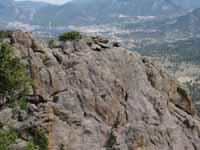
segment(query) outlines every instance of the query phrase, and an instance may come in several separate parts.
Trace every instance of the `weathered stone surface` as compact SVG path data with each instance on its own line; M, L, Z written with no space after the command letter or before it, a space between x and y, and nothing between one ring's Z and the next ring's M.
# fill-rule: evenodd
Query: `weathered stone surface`
M30 104L28 107L28 109L30 113L37 112L39 111L38 107L34 104Z
M64 46L63 42L59 41L53 40L51 45L48 46L53 49L54 48L63 48L63 44Z
M101 50L101 46L100 46L96 44L92 44L91 47L91 49L99 51Z
M200 149L200 123L190 98L175 79L172 78L150 59L144 58L138 54L119 47L102 47L102 44L106 45L107 41L101 41L95 38L89 41L82 39L79 41L65 43L62 49L48 49L38 55L32 49L26 48L27 45L31 47L32 36L25 33L15 33L13 39L13 46L15 46L18 56L22 57L28 55L28 49L34 66L34 79L37 83L35 87L37 95L47 101L40 101L31 108L31 113L28 120L24 122L26 128L32 128L36 131L39 129L44 129L48 132L49 150L107 150L111 146L123 150L196 150ZM99 41L103 50L97 51L92 50L91 46L94 42L98 45ZM109 141L114 139L115 142L110 145Z
M28 117L27 112L24 110L20 110L19 113L18 119L19 121L23 121L27 119Z
M2 109L4 110L0 111L0 124L6 125L12 118L13 112L12 114L12 109L8 108L5 108L7 109Z

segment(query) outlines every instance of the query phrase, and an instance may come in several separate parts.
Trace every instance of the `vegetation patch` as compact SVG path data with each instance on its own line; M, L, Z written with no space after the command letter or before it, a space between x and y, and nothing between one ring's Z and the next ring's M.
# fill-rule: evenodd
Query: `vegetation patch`
M26 150L39 150L39 147L33 143L31 142L29 143L28 144L25 149Z
M0 150L10 150L9 147L11 145L16 143L16 141L20 136L16 131L12 130L6 130L0 129ZM30 140L30 141L25 148L25 150L48 150L48 141L46 137L43 133L39 132L36 133L35 132L33 136L32 134L32 140Z
M16 144L15 143L18 137L18 135L15 131L11 130L5 131L7 130L0 129L0 150L9 150L9 146L12 144Z
M33 137L32 141L33 145L37 146L38 148L38 150L48 150L48 139L45 134L45 133L41 131L37 131L33 133L32 136Z
M14 31L6 30L0 30L0 39L9 38L12 36L13 32Z
M24 99L22 99L22 96L26 93L27 93L29 89L31 84L33 84L33 82L28 75L27 68L27 67L22 64L19 59L20 58L15 57L13 49L11 45L4 43L0 43L0 88L0 98L6 97L10 97L11 100L19 100L21 105L22 109L27 109L25 108L26 103Z
M59 38L60 41L65 41L72 40L76 40L81 38L81 36L80 32L76 31L72 31L70 32L66 32L60 35Z
M15 57L13 52L13 48L8 44L4 43L0 43L0 85L0 97L10 96L11 97L15 97L20 94L27 92L28 87L32 82L30 78L27 73L27 68L21 63L20 62L19 58Z
M109 138L107 142L105 148L106 146L106 150L121 150L115 146L120 145L117 143L117 139L115 135L113 129L110 133Z
M48 46L51 48L53 48L55 44L56 41L52 39L48 41Z
M22 97L19 99L19 103L18 103L20 107L21 110L28 111L28 101L24 98L26 97Z

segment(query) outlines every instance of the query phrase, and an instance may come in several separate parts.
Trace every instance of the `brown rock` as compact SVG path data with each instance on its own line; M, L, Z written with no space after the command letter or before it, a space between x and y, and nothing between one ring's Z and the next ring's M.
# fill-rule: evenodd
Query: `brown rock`
M62 58L62 64L60 58L55 58L55 54L54 49L49 49L38 55L32 55L32 60L36 69L35 73L37 94L49 101L44 101L37 104L38 112L34 113L33 120L31 118L31 125L39 129L46 129L50 143L49 147L53 150L58 150L62 149L67 150L101 150L108 149L107 141L112 137L115 142L113 146L121 150L143 149L150 150L195 150L200 149L200 140L199 136L200 130L200 125L199 118L195 115L193 105L190 98L175 79L171 78L166 72L151 60L142 57L138 54L119 47L107 47L102 51L96 51L92 50L90 45L82 39L80 41L65 43L65 45L59 54ZM13 38L15 47L21 56L27 54L27 45L31 47L31 42L33 38L25 33L20 33L16 32ZM112 130L115 136L109 136ZM96 38L91 42L96 43ZM59 100L54 99L59 96ZM49 59L44 60L45 56ZM34 53L32 49L30 53Z

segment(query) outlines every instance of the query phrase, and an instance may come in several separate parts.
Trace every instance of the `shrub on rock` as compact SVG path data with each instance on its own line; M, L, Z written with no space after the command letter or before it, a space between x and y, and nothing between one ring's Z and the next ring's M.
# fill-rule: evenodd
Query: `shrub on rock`
M0 129L0 150L9 150L9 147L10 145L15 143L17 138L18 138L18 136L16 132L11 130L7 131L2 129Z
M0 39L9 38L10 38L13 32L14 31L6 30L0 30Z
M27 76L26 67L20 63L20 60L16 57L14 56L13 52L13 48L8 44L4 43L0 43L0 84L0 95L1 97L8 96L15 96L20 93L25 92L23 91L27 90L27 86L31 81L29 77Z
M80 32L76 31L72 31L70 32L66 32L60 35L59 38L60 41L74 40L82 38L81 37L81 36Z

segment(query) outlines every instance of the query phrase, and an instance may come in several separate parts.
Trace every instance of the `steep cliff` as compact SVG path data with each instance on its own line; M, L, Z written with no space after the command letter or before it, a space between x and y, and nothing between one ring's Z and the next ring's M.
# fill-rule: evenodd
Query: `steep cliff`
M21 150L25 149L29 136L33 136L40 131L45 131L45 135L48 140L48 150L149 150L200 150L200 120L196 115L194 107L191 99L177 81L169 76L163 69L154 63L151 59L142 57L138 54L122 48L116 43L112 43L107 40L100 38L92 38L88 37L75 41L62 42L50 48L44 43L33 38L32 33L14 32L11 39L7 40L15 49L16 56L20 57L22 62L28 66L30 70L30 76L35 82L31 95L27 96L28 106L28 111L24 114L20 109L16 114L11 108L2 105L0 112L0 124L5 128L9 127L15 129L20 135L15 144L10 146L13 150Z

